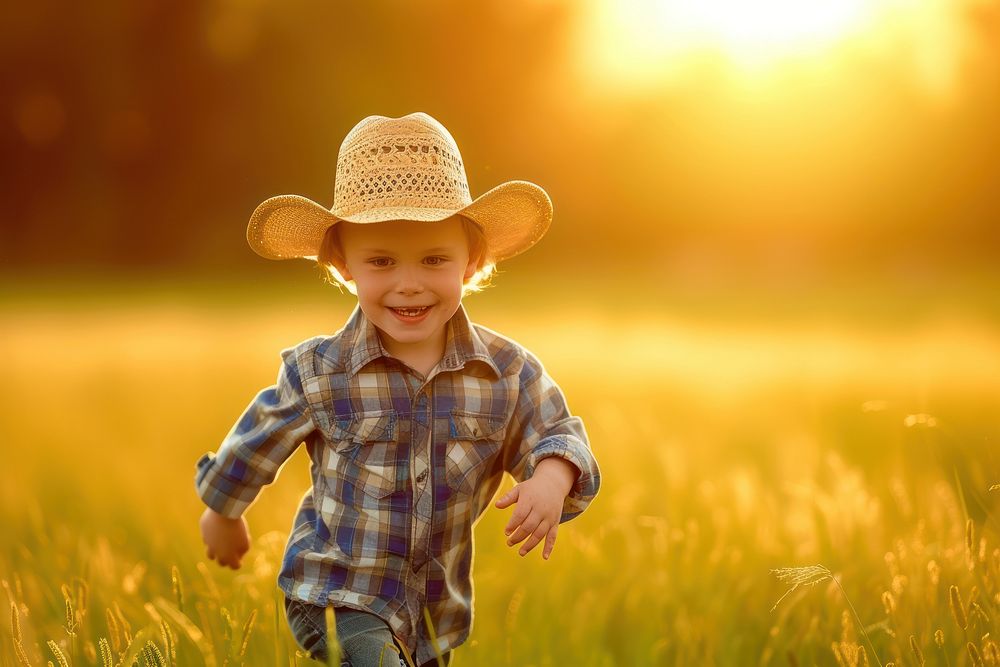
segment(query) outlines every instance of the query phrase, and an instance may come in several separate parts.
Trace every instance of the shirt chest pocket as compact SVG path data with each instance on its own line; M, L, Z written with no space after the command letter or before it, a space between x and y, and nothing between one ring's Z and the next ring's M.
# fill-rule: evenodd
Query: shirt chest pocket
M502 448L506 427L505 421L490 414L479 414L457 410L453 410L450 416L448 441L445 465L448 485L454 490L467 494L473 493L488 476L495 464L499 453Z
M408 460L405 449L398 443L397 416L395 410L357 413L351 419L333 421L330 438L332 451L326 466L327 483L339 491L343 500L356 488L372 498L381 499L406 485Z

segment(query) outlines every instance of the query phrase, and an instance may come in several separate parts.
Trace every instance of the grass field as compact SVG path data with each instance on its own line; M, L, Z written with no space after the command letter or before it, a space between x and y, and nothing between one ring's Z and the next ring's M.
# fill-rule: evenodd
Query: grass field
M1000 475L1000 345L995 305L919 317L919 304L895 318L880 319L877 297L860 317L788 306L779 318L723 303L615 300L610 292L548 304L518 302L529 290L500 286L467 302L474 319L514 337L538 354L586 423L605 480L599 497L586 513L562 527L552 559L544 563L537 550L522 560L502 542L506 512L489 512L477 527L475 625L471 639L456 654L457 665L1000 665L1000 526L997 521ZM0 625L0 665L99 665L137 660L139 665L303 665L277 606L276 570L296 503L309 480L306 454L300 450L247 513L255 544L240 572L225 571L204 558L196 522L202 509L193 489L194 461L217 445L254 394L275 379L279 350L314 334L335 331L351 309L350 299L323 288L282 304L271 292L255 300L236 288L184 284L147 293L134 284L113 292L51 283L43 289L0 293L0 341L5 363L0 399L0 520L0 577L9 618ZM770 570L820 564L830 570L781 598L791 586Z

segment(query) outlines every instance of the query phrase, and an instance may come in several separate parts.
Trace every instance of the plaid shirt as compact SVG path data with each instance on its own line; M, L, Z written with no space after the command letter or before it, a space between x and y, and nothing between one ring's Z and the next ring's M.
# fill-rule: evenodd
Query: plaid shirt
M598 491L600 475L581 420L569 413L563 395L535 357L514 342L469 321L462 306L448 324L445 356L425 378L386 353L373 326L358 307L342 330L332 336L318 336L284 350L276 384L259 392L224 440L217 455L205 454L197 463L196 490L207 506L228 517L240 516L303 440L311 460L312 488L303 496L286 549L277 584L290 597L321 606L335 604L368 611L382 617L421 663L435 656L422 616L427 606L442 653L463 643L472 628L472 526L491 501L506 470L519 482L531 477L540 459L556 455L573 463L581 472L564 505L560 522L573 518L586 508Z

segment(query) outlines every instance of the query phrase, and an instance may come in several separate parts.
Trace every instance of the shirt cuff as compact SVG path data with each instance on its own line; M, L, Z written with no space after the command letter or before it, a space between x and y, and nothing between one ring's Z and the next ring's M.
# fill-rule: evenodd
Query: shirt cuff
M255 491L247 488L244 483L238 483L226 477L215 464L215 458L210 454L205 454L198 460L195 481L196 492L203 502L210 508L219 514L229 518L239 518L251 504L256 495Z
M587 447L579 439L566 435L554 435L541 440L531 452L528 457L525 468L525 480L532 477L539 462L547 457L560 457L572 463L579 470L579 476L565 499L561 516L560 523L570 520L584 511L596 496L600 483L600 474L595 460Z

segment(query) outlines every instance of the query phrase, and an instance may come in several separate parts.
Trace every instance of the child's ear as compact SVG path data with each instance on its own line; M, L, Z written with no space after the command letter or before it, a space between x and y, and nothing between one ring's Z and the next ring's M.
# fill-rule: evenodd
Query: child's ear
M352 281L353 278L345 263L334 261L333 264L336 269L341 276L345 281Z
M481 269L481 264L480 259L477 255L473 257L470 257L469 262L464 273L464 282L466 283L471 280L477 271Z

